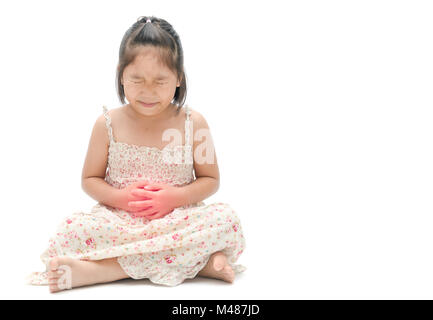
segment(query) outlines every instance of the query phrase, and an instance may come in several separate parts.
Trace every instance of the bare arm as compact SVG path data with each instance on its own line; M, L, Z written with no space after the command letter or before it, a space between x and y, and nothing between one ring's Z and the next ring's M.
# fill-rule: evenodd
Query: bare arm
M118 203L118 198L119 190L109 184L104 180L108 158L108 151L109 141L108 132L105 123L105 118L102 114L96 121L93 128L82 172L82 188L90 197L101 203L109 206L116 207L116 203Z
M217 192L219 188L220 179L219 170L216 157L215 150L208 124L201 114L192 110L191 118L193 121L193 134L189 135L193 138L196 133L200 136L202 133L202 140L193 139L193 150L194 168L196 180L185 186L179 187L180 195L180 206L194 203L202 201Z
M97 201L102 204L110 206L116 208L119 202L118 198L119 194L119 190L112 186L107 183L103 178L99 177L90 177L82 180L82 188L89 196Z
M218 190L219 186L219 180L212 177L198 177L195 181L185 186L179 187L180 195L180 201L179 206L182 206L202 201L207 198L214 194Z

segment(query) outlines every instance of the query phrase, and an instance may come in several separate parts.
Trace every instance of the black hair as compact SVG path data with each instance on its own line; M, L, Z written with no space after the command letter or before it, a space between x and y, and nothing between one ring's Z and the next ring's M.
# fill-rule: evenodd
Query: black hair
M133 62L140 48L146 45L151 45L158 49L159 53L160 59L166 66L176 74L180 84L176 89L172 102L180 109L185 103L187 91L186 81L186 77L184 69L184 58L183 51L180 39L177 33L172 26L166 20L151 16L140 16L137 20L125 33L122 40L119 51L119 61L117 66L116 79L116 86L119 99L124 105L125 101L125 95L124 88L121 81L125 67ZM150 22L146 23L149 18Z

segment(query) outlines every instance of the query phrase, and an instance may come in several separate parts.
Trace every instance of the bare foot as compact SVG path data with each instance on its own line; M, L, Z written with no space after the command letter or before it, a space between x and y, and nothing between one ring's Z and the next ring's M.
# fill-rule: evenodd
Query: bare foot
M212 254L207 264L197 275L207 277L219 279L231 283L233 283L235 276L235 274L231 267L227 262L227 258L223 252L219 251Z
M51 259L48 264L49 268L48 272L49 288L50 292L53 293L67 289L98 283L100 281L96 276L95 269L93 265L87 261L78 260L65 256L59 256Z

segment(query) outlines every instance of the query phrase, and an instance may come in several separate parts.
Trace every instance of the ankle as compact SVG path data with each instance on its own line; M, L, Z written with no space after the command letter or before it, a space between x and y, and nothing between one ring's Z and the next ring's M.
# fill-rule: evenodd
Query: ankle
M102 269L99 265L99 261L93 261L89 260L87 261L79 261L80 265L79 267L83 276L89 280L92 284L95 284L104 282L104 274L101 269Z

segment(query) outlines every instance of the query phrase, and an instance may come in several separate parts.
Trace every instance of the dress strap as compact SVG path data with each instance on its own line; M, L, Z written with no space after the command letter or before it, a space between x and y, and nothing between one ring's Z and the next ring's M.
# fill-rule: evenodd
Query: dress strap
M190 114L189 106L187 105L185 105L186 118L185 121L185 145L191 145L190 136L191 125Z
M193 132L192 131L192 127L193 123L191 119L190 118L190 110L188 105L185 105L186 118L185 121L185 152L186 150L185 157L185 164L193 165L193 145L191 140L190 137Z
M108 130L108 134L109 136L110 142L114 142L112 130L111 123L111 117L109 116L107 107L104 104L103 109L103 113L105 117L106 121L106 126Z

